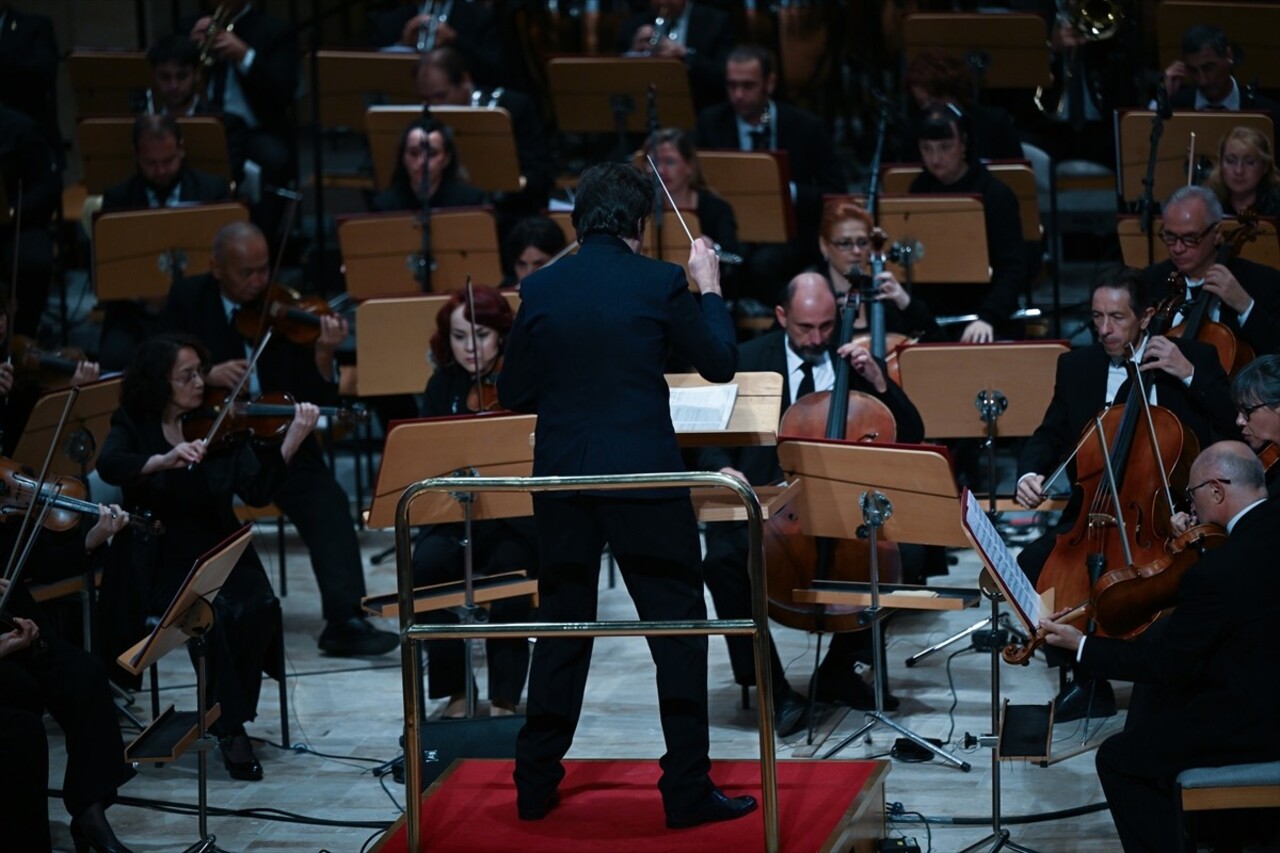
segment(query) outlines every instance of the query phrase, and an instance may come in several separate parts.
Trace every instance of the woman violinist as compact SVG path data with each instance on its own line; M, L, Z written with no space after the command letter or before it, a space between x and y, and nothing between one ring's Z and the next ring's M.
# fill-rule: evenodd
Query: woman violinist
M424 415L430 417L465 415L497 409L496 382L505 336L512 326L513 314L505 297L494 288L475 285L470 305L466 291L455 291L437 314L437 330L430 341L430 356L436 368L426 387ZM472 524L473 564L478 574L487 576L521 569L536 577L537 551L533 519L527 518L482 520ZM424 526L417 535L413 555L415 587L460 580L464 570L463 523L450 523ZM520 702L528 670L529 654L526 639L487 640L490 715L512 714ZM446 718L465 716L467 670L462 640L444 640L427 642L429 697L450 697L442 715ZM498 600L489 605L491 622L528 621L531 602L523 597ZM427 621L439 623L456 620L449 611L435 610L427 614Z
M196 560L242 526L231 507L234 495L255 507L270 503L296 451L315 426L318 409L303 402L279 445L263 447L248 441L233 443L224 451L210 454L203 440L188 441L183 434L183 416L202 407L210 362L207 349L194 337L173 333L150 339L139 347L121 388L121 405L112 416L111 428L97 465L103 480L123 488L127 504L151 511L167 530L161 537L138 536L131 529L115 537L103 586L103 607L110 639L107 651L114 656L143 635L146 617L162 614ZM214 601L215 619L208 646L210 702L221 703L221 716L211 729L218 736L224 763L233 779L258 780L263 776L244 725L255 718L263 671L282 677L275 669L279 645L279 604L253 547L247 549Z
M1238 126L1229 131L1221 143L1218 165L1204 184L1218 196L1226 216L1239 216L1242 211L1251 210L1259 216L1272 217L1280 216L1280 171L1276 167L1273 147L1267 136L1254 127Z

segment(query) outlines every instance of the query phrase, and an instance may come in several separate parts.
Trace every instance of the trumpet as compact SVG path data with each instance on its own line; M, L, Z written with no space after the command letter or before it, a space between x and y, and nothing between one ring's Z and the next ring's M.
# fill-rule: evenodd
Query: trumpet
M234 32L234 14L226 5L220 3L215 9L211 16L203 38L199 55L199 62L204 68L211 68L217 61L213 53L213 47L217 35L222 32Z

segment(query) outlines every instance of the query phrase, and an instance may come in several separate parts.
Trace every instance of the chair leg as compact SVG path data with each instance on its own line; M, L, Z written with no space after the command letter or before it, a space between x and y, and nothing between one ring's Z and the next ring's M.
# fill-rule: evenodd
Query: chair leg
M278 548L279 570L279 597L287 597L286 549L285 530L285 524L284 515L282 514L277 517L277 532Z
M289 731L288 692L286 661L284 645L284 634L282 609L277 608L278 622L278 628L280 635L278 667L281 677L278 685L281 722L281 743L283 748L287 750L292 748Z

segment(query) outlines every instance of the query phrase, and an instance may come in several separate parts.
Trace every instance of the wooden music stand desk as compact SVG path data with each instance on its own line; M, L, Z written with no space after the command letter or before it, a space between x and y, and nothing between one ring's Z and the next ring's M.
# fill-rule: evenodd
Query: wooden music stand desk
M93 244L95 289L99 300L128 299L163 299L169 292L175 276L203 273L209 266L214 236L223 227L231 223L248 221L248 211L240 202L229 202L176 208L106 213L95 218Z
M1042 236L1038 198L1034 173L1028 161L1012 161L985 162L986 167L991 174L1009 187L1017 195L1022 226L1023 241L1038 242ZM882 171L882 188L885 195L907 196L912 181L924 170L921 166L891 164Z
M975 52L983 52L990 57L983 78L984 87L994 89L1028 89L1052 84L1049 56L1045 43L1046 25L1043 17L1035 14L928 13L907 15L902 23L905 44L904 67L923 51L936 50L967 60Z
M352 216L339 219L338 240L346 267L347 291L352 298L359 300L380 296L422 294L422 288L415 275L421 250L422 236L418 215L411 212ZM430 223L432 254L435 264L431 277L434 291L447 292L463 288L468 275L477 283L496 286L502 279L496 224L492 212L486 208L432 210Z
M738 238L745 243L784 243L796 235L795 211L791 200L789 167L786 151L764 152L749 152L718 150L699 151L698 160L707 182L733 208L738 225Z
M430 339L436 328L436 315L449 296L444 294L371 299L361 303L356 310L356 362L358 369L355 394L360 397L384 395L421 393L433 372L433 367L427 357ZM519 294L515 291L503 291L514 312L519 308Z
M451 129L460 166L465 168L468 182L485 192L518 192L524 188L525 178L521 173L511 116L500 107L440 106L431 108L431 116ZM364 117L377 187L388 187L396 165L395 161L400 139L406 126L422 116L422 107L376 106L368 109Z
M1273 218L1261 218L1258 222L1258 231L1256 239L1244 243L1239 257L1280 270L1280 240L1277 229L1277 221ZM1117 231L1125 265L1140 268L1147 266L1147 239L1141 230L1141 215L1125 215L1118 216ZM1154 237L1152 242L1154 264L1169 259L1169 249L1158 237L1163 224L1162 218L1154 216L1152 226ZM1225 228L1233 225L1233 220L1228 219L1223 222Z
M135 171L135 160L132 142L133 118L87 118L79 120L78 137L83 164L83 181L90 196L102 194L106 188L130 177ZM214 116L185 116L177 119L183 135L183 145L186 153L185 162L194 169L229 179L231 174L225 130L221 119Z
M690 249L689 240L674 214L669 211L664 211L664 224L661 232L662 260L675 263L684 269L690 289L696 292L697 287L688 270L688 260ZM657 258L658 235L651 216L643 235L639 253L647 257ZM566 211L553 211L546 214L560 227L568 242L572 242L577 236L571 221L571 214ZM691 211L682 211L681 215L695 238L702 236L699 220L696 213Z
M1193 25L1215 25L1223 29L1231 42L1240 46L1243 56L1237 51L1235 76L1242 87L1256 78L1262 89L1280 89L1280 63L1276 48L1276 34L1280 32L1280 4L1271 3L1204 1L1163 0L1156 9L1156 29L1160 68L1165 68L1172 62L1181 58L1181 41L1185 32Z
M131 115L138 110L137 97L148 89L152 81L152 71L143 51L72 50L67 62L78 115Z
M69 415L59 445L50 462L49 475L83 477L95 467L96 458L110 429L110 418L119 406L121 378L111 378L82 386ZM38 470L46 455L66 402L70 388L45 394L38 398L13 454L14 460Z
M320 50L316 52L318 94L321 127L359 130L363 125L366 111L373 104L416 104L420 102L415 78L419 57L415 54L369 51ZM411 111L420 116L422 111L419 105Z
M923 256L912 265L912 280L915 284L972 283L989 282L990 269L987 251L984 212L981 199L969 196L931 195L908 196L882 197L880 201L880 223L892 241L907 243L918 241L924 248ZM896 263L888 266L902 280L905 276L904 270Z
M611 133L617 130L617 119L613 111L614 97L628 97L632 108L627 115L627 132L640 134L647 131L647 115L645 107L650 85L656 86L658 111L663 126L692 128L695 122L687 71L683 63L671 58L591 57L558 57L550 60L546 67L554 111L560 132L590 132Z
M1198 112L1177 112L1164 121L1163 132L1158 146L1153 188L1154 201L1159 205L1175 190L1187 184L1187 155L1191 132L1196 134L1195 156L1197 161L1203 156L1216 165L1221 139L1235 126L1247 126L1259 130L1274 144L1274 131L1270 117L1263 113L1202 111ZM1116 113L1120 192L1126 202L1139 202L1143 196L1143 184L1148 162L1153 111L1131 110Z

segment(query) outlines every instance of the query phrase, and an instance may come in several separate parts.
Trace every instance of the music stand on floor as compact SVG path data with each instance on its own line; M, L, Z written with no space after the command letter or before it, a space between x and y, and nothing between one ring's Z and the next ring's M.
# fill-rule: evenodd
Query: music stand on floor
M171 763L194 743L198 759L198 805L199 839L183 853L220 853L215 836L209 834L207 826L207 753L213 744L208 735L208 726L219 718L221 708L217 703L207 708L206 678L207 634L213 625L214 615L213 601L250 543L253 527L247 524L197 560L152 632L116 659L118 664L133 675L137 675L175 649L190 642L196 659L197 711L176 713L171 706L154 720L126 749L125 758L129 762Z

